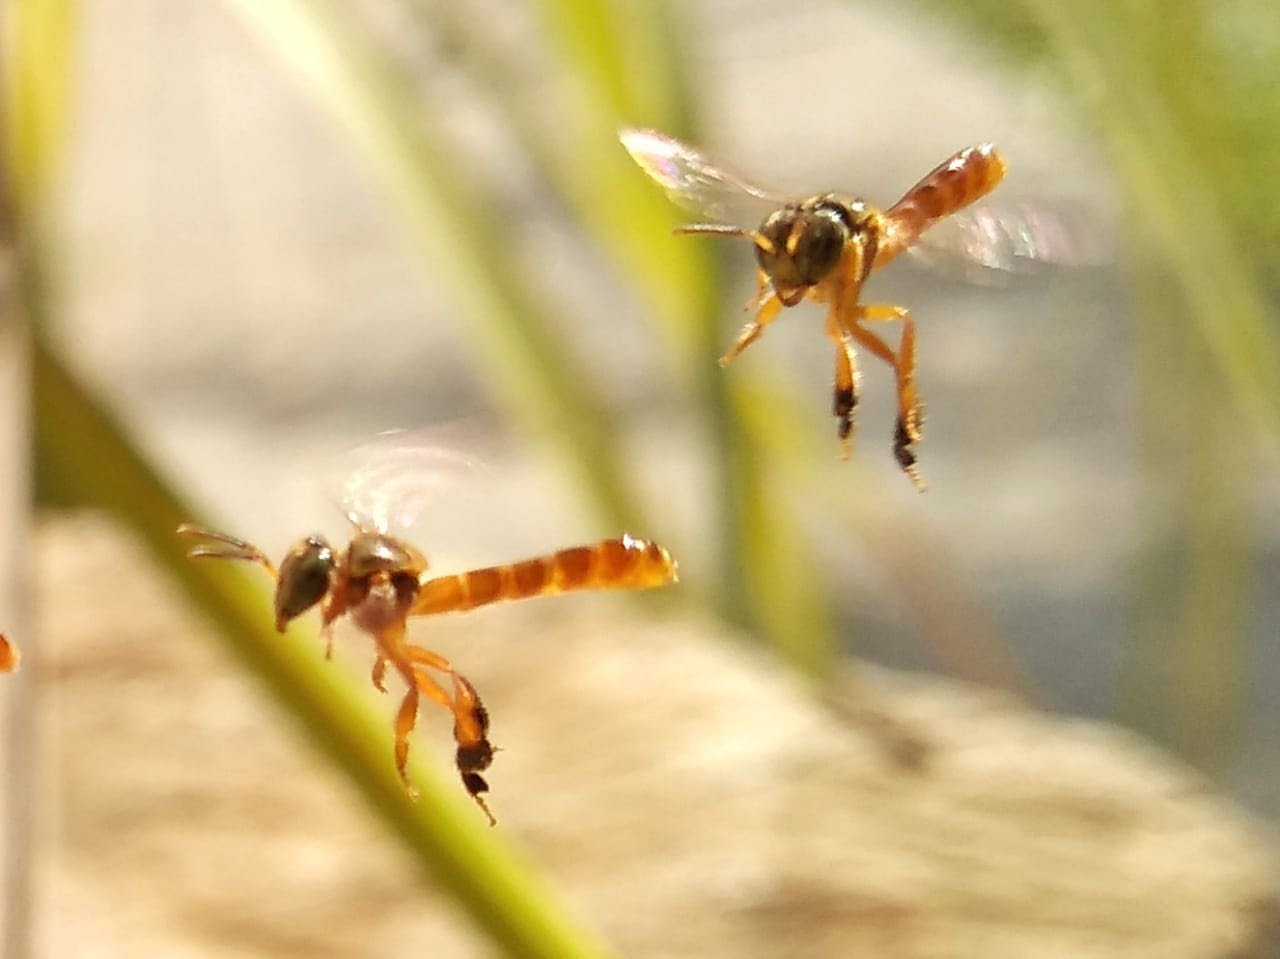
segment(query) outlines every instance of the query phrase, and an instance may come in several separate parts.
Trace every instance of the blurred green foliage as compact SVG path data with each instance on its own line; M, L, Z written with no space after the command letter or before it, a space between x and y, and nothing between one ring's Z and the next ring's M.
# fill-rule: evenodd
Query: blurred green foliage
M1020 68L1041 67L1060 72L1065 102L1078 105L1080 129L1105 128L1118 117L1125 88L1132 85L1176 135L1180 146L1196 156L1206 177L1186 185L1190 194L1209 193L1216 197L1235 233L1240 251L1255 263L1267 285L1280 283L1280 202L1274 198L1275 158L1280 152L1280 92L1274 79L1280 58L1280 19L1271 0L1185 0L1170 4L1145 0L1114 4L1095 0L1056 9L1036 0L1013 3L985 0L951 3L940 0L920 0L917 5L968 30L975 45L987 40L993 55L1006 57ZM1161 141L1153 140L1148 149L1158 158ZM1110 61L1107 53L1119 53L1119 60Z
M1253 151L1232 148L1251 138L1275 148L1280 131L1257 126L1258 116L1279 116L1280 89L1259 83L1264 62L1239 55L1244 23L1259 37L1280 32L1273 6L1238 2L1223 21L1224 5L1196 2L1167 5L1138 0L1119 5L1082 4L1069 16L1046 0L1037 5L1064 67L1110 147L1127 205L1134 278L1147 495L1155 521L1163 502L1173 517L1174 540L1152 544L1143 569L1172 571L1163 585L1148 574L1136 598L1136 630L1119 707L1123 716L1200 764L1219 767L1229 756L1244 705L1256 557L1250 506L1260 459L1271 469L1280 461L1280 335L1262 278L1280 230L1280 211L1257 200L1270 194L1270 172ZM1171 408L1186 411L1181 430L1168 430Z
M1280 339L1274 297L1280 273L1280 203L1275 185L1280 144L1280 85L1275 80L1280 54L1280 17L1270 0L1083 1L1070 5L1041 0L1004 4L981 1L945 5L946 12L1023 62L1038 62L1053 70L1082 130L1095 132L1109 152L1120 184L1134 298L1147 526L1175 533L1152 541L1138 562L1134 617L1136 629L1118 705L1121 716L1201 764L1220 766L1229 755L1244 705L1257 545L1250 531L1258 468L1280 465Z

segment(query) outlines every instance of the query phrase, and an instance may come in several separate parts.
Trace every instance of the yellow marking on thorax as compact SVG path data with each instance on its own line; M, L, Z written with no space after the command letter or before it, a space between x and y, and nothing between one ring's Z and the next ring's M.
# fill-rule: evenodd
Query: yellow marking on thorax
M804 227L801 219L798 216L793 222L785 243L785 248L788 255L794 257L800 240L804 231Z

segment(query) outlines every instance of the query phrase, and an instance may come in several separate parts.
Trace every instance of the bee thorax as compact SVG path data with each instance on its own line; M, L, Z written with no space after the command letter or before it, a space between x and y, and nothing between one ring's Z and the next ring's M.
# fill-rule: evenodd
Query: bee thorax
M760 226L756 243L757 261L762 270L768 274L785 305L792 305L804 296L801 291L822 281L835 268L845 244L850 238L849 209L822 197L802 204L783 208L770 215ZM799 295L783 296L783 291L794 291Z

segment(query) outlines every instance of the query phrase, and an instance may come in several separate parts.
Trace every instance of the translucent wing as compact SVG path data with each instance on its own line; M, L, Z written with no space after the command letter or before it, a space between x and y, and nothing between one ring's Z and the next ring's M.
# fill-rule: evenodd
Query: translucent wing
M469 477L485 470L483 460L453 445L442 442L439 430L426 431L393 431L381 434L373 441L355 448L347 455L345 475L340 484L342 510L354 526L365 531L396 534L405 532L432 506L437 504L445 491L453 491L447 499L454 500L458 491L466 488Z
M1004 273L1025 274L1038 272L1049 264L1075 267L1103 265L1114 260L1105 240L1107 232L1084 211L1059 208L1048 202L1000 202L988 201L952 215L933 226L906 251L913 259L933 269L979 283L1000 283Z
M787 202L787 198L769 192L721 167L700 151L660 132L643 129L623 129L619 135L622 144L641 168L663 188L672 201L696 215L718 223L753 227L767 212Z

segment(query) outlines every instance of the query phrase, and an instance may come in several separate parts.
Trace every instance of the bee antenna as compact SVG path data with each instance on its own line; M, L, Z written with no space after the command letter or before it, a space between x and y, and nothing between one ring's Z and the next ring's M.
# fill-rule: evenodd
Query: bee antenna
M749 237L751 234L739 227L725 224L704 223L688 224L677 227L672 231L677 235L702 234L708 234L735 237Z
M750 239L755 246L767 254L772 254L776 252L774 244L765 236L757 231L748 231L736 226L722 224L705 223L701 224L691 224L678 227L672 232L678 235L698 234L723 236Z

